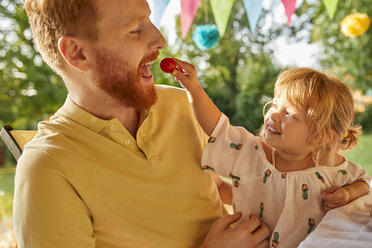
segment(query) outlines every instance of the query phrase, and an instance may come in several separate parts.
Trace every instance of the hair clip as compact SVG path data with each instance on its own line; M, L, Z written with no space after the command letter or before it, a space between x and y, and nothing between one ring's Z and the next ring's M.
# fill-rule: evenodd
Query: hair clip
M349 134L347 130L343 136L344 140L348 135Z

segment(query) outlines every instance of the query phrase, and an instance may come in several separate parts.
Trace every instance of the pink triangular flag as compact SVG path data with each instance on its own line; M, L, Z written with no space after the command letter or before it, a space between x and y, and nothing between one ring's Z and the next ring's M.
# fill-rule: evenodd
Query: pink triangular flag
M296 0L282 0L283 6L284 4L285 11L286 17L287 15L288 22L288 26L289 26L291 22L291 18L295 11L296 7L295 8L296 2Z
M181 10L180 17L181 29L182 39L186 39L185 38L190 28L196 13L199 7L201 0L181 0Z

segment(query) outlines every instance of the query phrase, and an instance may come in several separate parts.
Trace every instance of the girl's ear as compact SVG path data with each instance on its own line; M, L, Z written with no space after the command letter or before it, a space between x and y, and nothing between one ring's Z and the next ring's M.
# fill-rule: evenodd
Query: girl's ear
M335 134L334 130L331 129L327 131L324 131L321 135L317 137L314 135L310 135L309 140L309 144L315 149L319 148L320 147L325 146L330 143L333 139Z
M71 36L62 36L59 40L58 44L58 48L62 56L67 64L76 69L82 71L88 71L91 67L91 62L87 57L87 50L83 41L75 37Z

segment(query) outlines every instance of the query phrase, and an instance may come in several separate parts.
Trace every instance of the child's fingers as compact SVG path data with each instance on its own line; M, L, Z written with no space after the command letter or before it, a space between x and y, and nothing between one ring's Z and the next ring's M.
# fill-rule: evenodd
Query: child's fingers
M187 74L183 73L179 70L175 69L177 70L175 70L170 74L174 76L176 80L181 82L185 82L189 77Z
M328 211L332 209L334 209L326 205L323 205L324 210Z
M328 193L324 192L320 194L321 198L321 199L331 201L336 199L336 195L333 193Z
M335 199L339 198L340 194L337 192L342 188L338 186L333 186L321 193L321 199L328 200L337 200Z
M173 59L175 60L177 65L181 67L186 73L190 73L192 74L196 73L196 69L195 66L187 62L179 60L175 58Z
M323 202L323 208L327 211L336 207L340 205L336 202L334 201L330 201L326 200Z
M324 191L323 193L330 194L334 193L334 192L340 188L339 186L331 186L331 187Z
M349 194L348 193L344 188L340 187L337 190L330 194L326 194L324 191L321 195L321 197L324 201L323 204L323 208L327 211L331 209L346 205L349 202L350 198Z

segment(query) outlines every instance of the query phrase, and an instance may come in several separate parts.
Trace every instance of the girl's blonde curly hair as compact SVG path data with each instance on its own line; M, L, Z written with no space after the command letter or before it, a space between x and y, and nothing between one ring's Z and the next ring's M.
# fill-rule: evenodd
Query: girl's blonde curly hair
M349 150L357 144L358 136L361 132L359 126L353 125L354 115L354 102L351 91L347 85L337 78L315 70L306 68L296 68L285 70L279 74L274 87L274 97L285 96L290 103L305 110L307 123L311 134L309 143L313 149L313 160L318 163L320 154L325 151L334 154L341 150ZM263 138L264 132L261 128L260 137Z

